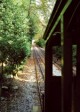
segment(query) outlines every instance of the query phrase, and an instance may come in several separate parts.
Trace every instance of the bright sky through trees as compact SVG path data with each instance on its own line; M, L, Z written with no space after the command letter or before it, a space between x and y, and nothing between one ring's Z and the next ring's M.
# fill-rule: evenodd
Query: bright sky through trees
M39 35L37 36L42 37L47 25L49 19L52 11L55 4L56 0L34 0L34 2L36 5L35 10L33 9L35 14L38 18L39 22L40 21L38 25L39 27L39 32L41 32L37 34ZM31 12L32 15L31 16L34 14L32 13ZM36 23L35 22L35 24L36 24ZM41 35L40 36L40 34L41 34Z

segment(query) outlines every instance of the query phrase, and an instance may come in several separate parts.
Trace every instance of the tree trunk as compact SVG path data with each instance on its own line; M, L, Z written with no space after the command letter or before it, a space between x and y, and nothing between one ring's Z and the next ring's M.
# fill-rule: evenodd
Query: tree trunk
M2 79L3 71L3 60L2 62L2 70L1 77Z
M0 79L0 98L1 96L1 92L2 84L3 72L3 62L2 60L1 72L0 76L1 74Z

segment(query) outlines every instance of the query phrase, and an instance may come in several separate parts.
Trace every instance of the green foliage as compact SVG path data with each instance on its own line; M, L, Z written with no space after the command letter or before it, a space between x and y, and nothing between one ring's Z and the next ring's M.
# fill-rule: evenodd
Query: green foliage
M46 21L47 21L47 17L49 17L51 11L49 11L50 7L48 9L48 3L51 3L51 1L45 0L40 0L40 5L39 3L38 5L36 0L2 0L2 2L0 2L0 64L1 62L3 66L4 64L2 63L6 63L6 68L13 71L12 67L13 68L15 69L14 65L18 67L25 59L25 58L30 56L31 46L31 42L33 37L42 38L43 34L47 24ZM39 46L43 47L45 44L44 40L43 39L39 39L39 41L37 42Z
M10 66L5 66L4 69L4 74L12 74L13 72L14 69L15 71L15 66L14 66L8 65Z
M19 65L20 65L23 60L25 60L25 58L30 56L30 52L32 37L31 35L34 35L34 25L28 16L28 12L27 10L29 7L28 8L29 0L28 1L22 0L19 1L15 0L3 0L2 4L1 2L0 5L0 62L3 63L7 63L6 66L5 71L10 72L10 70L13 71L14 66Z
M43 37L43 34L47 25L49 18L51 13L56 0L52 1L54 0L30 0L29 10L28 13L31 18L32 19L35 26L35 36L34 34L35 38L39 38L38 39Z
M53 48L53 52L55 53L56 57L60 59L62 55L62 50L61 46L56 46L54 47Z
M45 40L43 39L38 39L40 40L36 41L36 44L41 47L44 47L45 45Z

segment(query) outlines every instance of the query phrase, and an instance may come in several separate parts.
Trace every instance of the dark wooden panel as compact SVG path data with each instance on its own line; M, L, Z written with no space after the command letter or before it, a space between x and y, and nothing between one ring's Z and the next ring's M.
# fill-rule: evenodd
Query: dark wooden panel
M71 38L67 38L67 36L63 36L66 38L64 38L63 53L63 62L64 60L63 69L63 73L62 78L63 76L62 81L62 87L63 85L62 89L63 88L62 92L63 90L62 94L63 100L63 112L71 112L72 110L72 39Z
M62 112L61 109L61 77L54 77L56 76L53 77L49 80L46 82L46 87L45 90L46 88L45 95L45 112Z
M46 43L45 56L45 112L61 112L61 77L58 77L52 76L52 47L56 45L60 45L61 40L60 39L60 34L56 34L56 32L53 39L53 35L51 40Z

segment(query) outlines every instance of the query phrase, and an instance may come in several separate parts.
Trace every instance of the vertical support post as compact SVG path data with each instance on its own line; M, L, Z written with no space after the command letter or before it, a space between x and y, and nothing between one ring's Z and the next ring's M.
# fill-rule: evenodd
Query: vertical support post
M80 40L77 38L76 37L77 41L77 65L76 70L77 68L76 75L75 79L76 77L75 82L75 91L74 89L75 93L75 105L74 103L75 108L75 112L80 112Z
M45 51L45 111L43 112L49 112L50 111L51 112L53 110L50 110L53 104L52 105L51 98L51 91L52 87L51 86L52 72L52 50L50 46L51 45L47 45L49 44L47 41Z
M77 41L77 75L80 79L80 40L78 38Z
M63 62L64 64L63 57L63 46L64 34L64 18L62 14L61 21L60 20L61 24L61 42L62 52L61 63L62 67L62 71L61 84L61 93L62 97L61 102L61 108L62 112L63 112Z
M61 21L62 39L63 53L63 61L62 76L62 112L71 112L72 110L72 37L71 39L70 35L68 35L68 32L65 32L66 26L65 25L65 21L63 20L63 16L61 20ZM63 30L64 28L64 32Z
M48 41L46 45L45 54L45 112L61 112L61 77L53 76L52 67L52 55L53 57L52 47L55 45L60 45L60 42L61 40L58 36L56 37L51 36L53 37L49 40Z
M63 112L71 112L72 108L72 48L71 39L69 39L69 38L65 36L64 39L64 44L63 48L64 54L63 58L64 58L63 73Z

